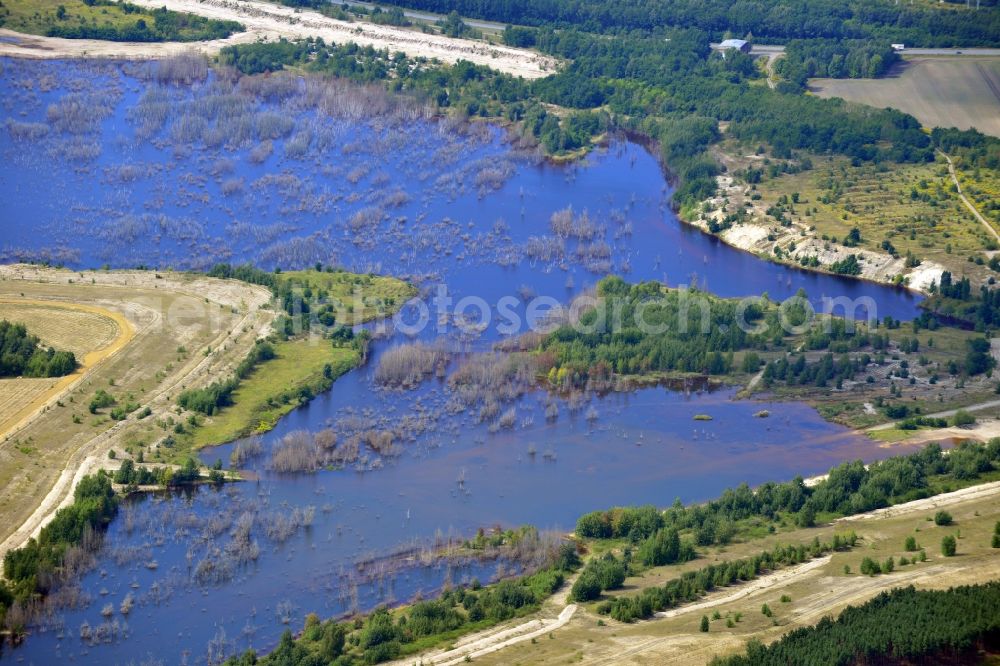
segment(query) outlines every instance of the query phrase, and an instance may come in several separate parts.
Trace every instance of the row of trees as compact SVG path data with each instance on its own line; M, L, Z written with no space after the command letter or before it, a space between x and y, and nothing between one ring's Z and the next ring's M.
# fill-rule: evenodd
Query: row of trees
M75 567L99 547L104 530L118 512L119 501L112 484L116 483L128 486L152 484L173 488L200 482L200 466L195 459L189 458L178 468L160 467L155 470L136 465L131 459L126 459L114 474L102 470L82 478L74 490L73 503L57 511L51 522L42 528L37 539L32 536L23 547L6 552L3 562L3 578L0 582L0 622L14 602L26 604L30 601L42 598L68 576L76 575ZM211 470L209 479L215 484L224 480L220 464ZM26 628L10 627L16 634Z
M826 616L816 626L794 630L766 647L758 641L750 641L744 654L713 659L712 666L755 666L818 663L836 665L863 663L975 663L979 658L978 647L984 639L994 640L1000 631L1000 581L980 585L959 587L943 590L917 590L912 586L885 591L861 606L849 606L835 619Z
M580 563L573 545L565 542L552 553L547 565L536 573L513 580L504 580L488 587L481 587L478 583L447 589L437 599L415 602L396 613L381 607L366 617L349 622L321 622L314 614L307 617L304 631L297 641L289 631L283 635L277 648L261 659L251 650L226 662L228 666L249 666L257 663L272 666L300 666L335 663L339 666L381 663L411 653L421 645L432 645L431 637L443 635L453 636L462 631L485 627L537 609L540 603L562 585L566 573L576 568Z
M764 551L751 557L710 565L694 571L687 572L662 586L645 588L639 594L618 596L599 605L597 609L599 613L609 615L618 621L627 622L649 618L655 613L698 599L710 591L742 581L751 580L769 571L802 563L835 550L845 550L855 546L857 536L851 533L846 535L835 535L833 542L822 543L816 538L811 545L799 545L775 546L771 551Z
M724 491L719 498L704 504L685 506L678 501L663 511L652 506L615 508L584 514L576 524L576 536L597 539L626 539L637 545L667 529L691 534L698 545L725 543L733 534L740 521L755 518L771 520L787 515L802 526L813 526L817 514L850 515L930 496L933 481L970 481L1000 466L1000 437L985 444L966 442L952 449L945 455L938 444L930 444L917 453L889 458L866 465L860 460L844 463L831 469L826 478L810 487L800 478L784 483L766 483L753 490L746 484Z
M203 388L185 390L178 395L177 402L181 408L211 416L221 408L232 404L232 394L238 386L241 380L245 379L261 364L275 357L274 347L268 341L258 340L237 367L233 376L225 380L216 381Z
M85 476L76 487L72 504L57 511L52 521L42 528L37 539L32 538L21 548L7 552L4 558L3 574L15 599L25 601L37 595L43 595L60 580L65 557L71 549L80 547L92 535L99 534L117 513L118 504L109 476L100 474Z
M76 369L77 362L74 354L69 351L61 351L41 346L39 338L29 333L23 324L0 320L0 377L55 377L70 374Z

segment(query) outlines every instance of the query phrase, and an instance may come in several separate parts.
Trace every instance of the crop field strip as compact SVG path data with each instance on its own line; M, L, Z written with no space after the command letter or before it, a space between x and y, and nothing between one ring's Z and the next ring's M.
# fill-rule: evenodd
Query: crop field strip
M96 272L87 276L25 266L3 266L0 287L4 300L18 301L22 292L30 299L72 307L101 312L117 321L129 333L96 353L108 356L58 399L48 397L49 408L19 429L13 441L0 447L0 511L7 538L0 551L18 545L39 529L49 512L71 496L75 470L86 470L98 460L106 460L107 449L156 436L153 419L116 422L105 414L87 415L87 403L96 388L103 387L122 399L131 394L153 408L156 415L174 405L169 396L184 382L203 381L225 372L255 339L257 331L271 318L257 309L267 299L263 289L237 283L169 275L156 280L150 272ZM218 313L220 320L213 326L206 317L162 318L159 308L169 310L179 303L197 313L207 302L209 312ZM213 352L178 355L177 344ZM119 304L121 313L103 309L108 303Z
M31 333L38 336L44 344L55 348L71 351L80 359L89 352L102 349L112 342L119 333L119 327L112 318L95 311L75 309L68 309L59 305L43 305L35 303L21 303L11 300L0 300L0 320L4 319L23 323Z
M893 75L882 79L816 79L811 86L813 92L822 97L842 97L847 100L877 107L892 107L913 115L927 127L957 127L962 130L974 127L984 133L1000 137L1000 58L991 57L975 58L963 56L959 58L935 57L919 57L911 59Z

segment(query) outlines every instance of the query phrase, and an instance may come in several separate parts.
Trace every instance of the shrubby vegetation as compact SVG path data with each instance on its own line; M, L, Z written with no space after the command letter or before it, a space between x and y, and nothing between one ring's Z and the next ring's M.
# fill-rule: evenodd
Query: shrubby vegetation
M552 386L564 389L575 387L603 388L614 375L646 375L668 372L685 372L715 375L758 372L762 364L758 351L786 349L785 328L802 326L810 320L803 293L780 306L764 297L748 303L721 299L695 289L671 290L654 281L631 285L616 277L608 277L597 284L598 304L582 312L577 322L567 323L546 336L539 347L538 364ZM804 355L784 357L765 365L764 385L777 381L822 386L852 377L872 360L863 354L852 360L845 353L869 347L885 349L889 338L862 324L851 326L841 318L817 319L794 339L808 350L831 350L819 362L807 363ZM833 353L845 355L836 360Z
M820 543L818 537L810 546L802 545L775 546L771 551L764 551L754 556L712 565L686 573L662 586L647 588L635 595L620 596L599 605L598 612L609 615L618 621L627 622L649 618L655 613L698 599L714 589L727 586L737 582L751 580L769 571L802 563L836 550L845 550L855 546L857 536L851 533L846 535L835 535L831 543Z
M378 663L418 652L449 638L486 627L537 610L540 603L562 585L565 575L579 563L573 544L564 543L549 554L549 563L538 572L513 580L505 580L483 588L478 583L447 589L437 599L417 602L395 611L382 607L365 617L348 622L322 622L314 615L308 616L301 637L296 640L286 631L276 649L261 659L252 650L226 662L230 666L248 666L255 663L273 666L303 666L308 664L333 663L344 666Z
M712 666L755 666L817 663L843 665L876 661L888 663L973 663L979 658L978 649L983 640L994 640L1000 628L1000 581L980 585L959 587L946 590L917 590L912 586L885 591L859 607L849 606L835 619L826 617L813 627L794 630L766 647L758 641L750 641L744 654L713 659Z
M627 567L611 553L607 553L603 556L590 559L571 589L570 598L576 601L588 601L598 598L602 591L620 588L624 582L627 574Z
M41 346L39 338L29 333L23 324L0 320L0 377L55 377L70 374L76 369L77 363L74 353L67 351L59 351Z
M45 36L75 39L92 39L112 41L150 42L171 41L199 41L225 38L244 29L243 25L234 21L213 19L191 14L168 10L164 7L149 9L126 2L113 0L84 0L85 5L92 6L115 8L127 16L136 14L141 15L133 21L96 23L83 20L72 21L65 11L57 12L56 21L45 30ZM145 19L152 16L152 25Z

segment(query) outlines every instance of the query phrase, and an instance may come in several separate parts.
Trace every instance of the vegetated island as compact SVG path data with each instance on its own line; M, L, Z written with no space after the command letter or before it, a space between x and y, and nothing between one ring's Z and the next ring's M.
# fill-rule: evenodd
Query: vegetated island
M185 420L167 424L174 432L169 437L180 444L179 451L230 442L237 438L269 431L283 415L328 389L336 378L362 363L367 357L370 332L356 327L376 319L393 315L417 292L413 286L399 279L368 274L361 275L319 265L309 270L265 272L247 265L235 267L221 263L207 273L212 277L240 280L270 288L280 313L273 325L273 333L255 343L249 354L237 365L231 377L200 388L187 389L177 396L177 405L188 413Z

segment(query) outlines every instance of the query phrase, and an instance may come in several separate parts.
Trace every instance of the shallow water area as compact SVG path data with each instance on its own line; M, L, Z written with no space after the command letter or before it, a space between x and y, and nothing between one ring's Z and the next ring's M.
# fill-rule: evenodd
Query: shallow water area
M226 81L211 73L193 86L159 82L153 64L1 61L0 189L7 197L0 214L0 258L47 260L73 267L168 267L204 269L221 260L288 269L322 264L410 277L426 288L425 303L440 284L454 298L478 296L492 308L506 295L524 301L543 295L563 304L607 274L698 286L725 297L767 293L780 300L803 289L817 305L823 297L868 298L877 305L877 315L907 319L917 314L918 297L906 291L783 267L733 249L678 221L668 206L669 188L657 161L638 145L618 140L578 163L558 167L514 150L496 127L430 119L423 110L345 88L331 92L294 76L253 83ZM884 457L890 451L828 423L805 405L734 400L734 390L648 388L587 399L580 405L558 397L556 418L547 416L548 397L532 391L515 400L516 424L496 432L467 413L449 412L449 388L434 378L407 392L379 389L371 376L385 350L409 340L399 334L375 343L370 363L340 378L331 390L289 415L262 439L263 453L242 465L254 479L222 488L130 499L111 526L96 563L48 620L0 658L31 663L207 663L246 647L269 650L285 628L299 629L307 612L336 616L433 592L446 582L494 578L503 562L379 566L358 577L356 562L499 525L570 531L580 513L613 505L707 500L729 486L817 474L846 459ZM372 425L407 423L412 433L390 455L371 453L359 465L307 474L279 474L268 469L269 453L283 436L345 423L347 418ZM431 325L414 334L425 341L445 337L459 349L484 348L504 334L491 327L472 341ZM552 217L569 206L577 222L586 210L590 231L559 234ZM204 461L229 460L233 444L202 452ZM763 407L772 417L753 417Z

